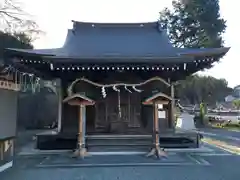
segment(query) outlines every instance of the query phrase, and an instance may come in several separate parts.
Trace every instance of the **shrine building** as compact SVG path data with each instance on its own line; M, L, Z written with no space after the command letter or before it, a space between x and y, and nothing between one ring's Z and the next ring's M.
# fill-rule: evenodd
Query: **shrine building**
M68 30L67 36L64 44L61 48L47 49L5 49L5 62L20 71L32 73L36 76L46 80L57 80L59 83L56 89L59 101L58 128L52 133L37 134L37 148L43 150L66 149L77 149L76 154L83 156L87 153L99 151L144 151L148 152L152 149L157 155L161 154L161 148L199 148L199 134L193 131L184 131L175 128L175 103L174 86L178 80L182 80L192 74L209 67L221 57L227 53L230 48L203 48L195 49L173 47L167 35L166 30L161 27L158 22L140 23L98 23L73 21L73 28Z

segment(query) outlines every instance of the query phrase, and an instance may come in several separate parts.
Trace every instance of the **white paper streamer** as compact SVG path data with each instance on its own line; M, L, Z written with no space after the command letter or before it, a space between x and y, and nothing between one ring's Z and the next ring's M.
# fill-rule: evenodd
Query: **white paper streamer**
M137 92L141 93L143 90L137 89L134 85L132 88Z
M128 89L126 85L125 86L125 90L129 92L130 93L132 93L132 91Z
M114 84L113 89L114 90L118 92L120 92L120 89L117 89L117 88Z
M106 98L107 94L106 93L105 87L102 87L102 94L103 98Z

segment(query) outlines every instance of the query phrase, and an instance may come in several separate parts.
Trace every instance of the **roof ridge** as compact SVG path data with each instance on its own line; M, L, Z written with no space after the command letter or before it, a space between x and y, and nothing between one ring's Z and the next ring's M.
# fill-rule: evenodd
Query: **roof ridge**
M113 22L92 22L76 21L72 20L73 24L73 27L155 27L159 26L158 21L148 22L124 22L120 23L119 21L119 23Z
M152 21L138 22L100 22L86 21L78 21L72 20L73 23L89 24L154 24L158 23L157 19L156 21Z

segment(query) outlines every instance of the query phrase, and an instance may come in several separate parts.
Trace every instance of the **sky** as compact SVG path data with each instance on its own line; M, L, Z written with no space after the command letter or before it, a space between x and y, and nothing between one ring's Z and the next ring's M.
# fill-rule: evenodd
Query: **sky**
M18 0L23 6L26 11L32 15L34 20L39 24L41 30L42 30L46 33L34 42L34 48L54 48L62 46L66 37L67 29L72 27L71 20L93 22L143 22L156 21L159 16L159 12L166 7L171 7L171 0ZM211 69L201 73L201 74L213 76L217 78L225 78L228 82L229 86L233 87L240 84L240 61L240 50L239 35L240 25L237 13L240 10L236 0L220 0L221 15L227 22L227 29L224 35L225 46L232 47L225 57Z

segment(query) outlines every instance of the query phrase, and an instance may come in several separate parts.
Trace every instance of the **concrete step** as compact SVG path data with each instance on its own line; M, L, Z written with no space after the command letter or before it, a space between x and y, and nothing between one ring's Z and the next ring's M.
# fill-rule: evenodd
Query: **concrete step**
M88 150L88 151L95 152L126 152L141 151L146 152L151 148L152 144L152 136L150 135L99 135L95 136L87 136L86 141L86 146Z
M91 147L96 146L118 146L116 147L123 146L132 146L130 147L137 146L150 146L152 143L152 137L150 136L138 136L120 135L116 136L112 135L105 135L103 136L89 136L86 138L86 142L87 146Z
M91 148L99 147L101 150L104 147L111 148L115 146L117 150L118 149L123 149L128 148L132 149L137 148L135 149L147 148L152 146L152 135L118 135L120 134L114 135L107 135L86 135L86 147ZM37 139L37 149L44 150L58 150L75 149L77 145L77 137L68 138L64 135L58 134L50 134L48 135L38 135L36 141ZM166 148L195 148L199 146L197 136L193 135L179 134L177 135L170 135L160 136L160 146Z
M91 147L87 147L87 150L90 152L146 152L150 151L151 147L152 146L139 146L141 147L137 146L93 146Z

